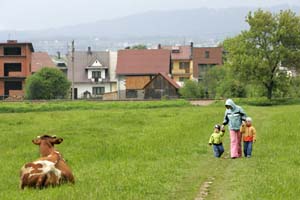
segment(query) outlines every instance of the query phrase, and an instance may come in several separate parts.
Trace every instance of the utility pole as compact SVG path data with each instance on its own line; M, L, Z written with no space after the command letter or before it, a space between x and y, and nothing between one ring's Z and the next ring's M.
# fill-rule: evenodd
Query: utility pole
M75 75L74 68L74 54L75 50L74 43L74 39L72 42L72 93L71 91L72 95L72 102L74 99L74 95L75 97L74 93L75 89L74 88L74 73Z

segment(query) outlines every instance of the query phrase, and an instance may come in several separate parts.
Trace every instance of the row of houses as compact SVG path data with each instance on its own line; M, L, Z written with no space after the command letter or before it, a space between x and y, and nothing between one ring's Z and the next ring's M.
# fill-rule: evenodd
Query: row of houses
M75 99L87 98L118 99L159 99L163 97L174 98L178 97L178 89L183 86L184 81L189 80L201 81L209 67L223 64L223 49L220 47L194 47L193 42L189 45L179 46L166 46L158 45L156 49L126 49L115 52L111 51L94 51L89 47L84 51L79 51L69 52L66 56L59 53L51 58L44 52L34 52L32 43L22 43L12 40L5 43L0 43L0 97L5 98L11 96L24 96L24 87L26 77L34 73L43 67L56 67L66 74L69 80L74 82L74 95Z

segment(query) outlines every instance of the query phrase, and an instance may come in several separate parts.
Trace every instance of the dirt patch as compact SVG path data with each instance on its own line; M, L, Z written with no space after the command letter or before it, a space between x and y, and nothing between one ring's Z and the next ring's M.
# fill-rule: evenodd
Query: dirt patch
M215 102L215 100L192 100L189 102L193 105L200 106L207 106Z
M209 177L201 186L198 194L196 198L194 199L197 200L205 200L206 197L209 193L210 186L211 186L215 178L213 177Z

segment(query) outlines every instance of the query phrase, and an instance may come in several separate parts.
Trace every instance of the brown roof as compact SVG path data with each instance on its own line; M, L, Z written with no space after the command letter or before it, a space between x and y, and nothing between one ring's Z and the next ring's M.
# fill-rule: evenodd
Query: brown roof
M165 79L172 85L177 89L181 88L180 87L173 79L166 74L164 73L160 73L156 75L159 76L160 75ZM154 78L143 87L145 88L156 78Z
M169 73L170 69L170 52L169 50L159 49L154 49L148 50L120 50L118 51L118 55L116 73L120 75L138 75L153 74L157 74L160 73L158 72Z
M32 67L32 72L36 72L43 67L56 67L56 66L48 54L49 53L43 52L35 52L33 53L32 54L32 63L31 61Z
M163 46L160 48L165 49L167 49L171 51L171 59L174 60L187 60L191 59L192 54L191 53L191 46Z

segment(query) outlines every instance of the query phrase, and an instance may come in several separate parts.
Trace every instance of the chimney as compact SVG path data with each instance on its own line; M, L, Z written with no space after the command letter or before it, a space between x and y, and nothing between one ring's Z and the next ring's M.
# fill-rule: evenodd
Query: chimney
M193 42L191 40L190 45L191 52L190 57L192 60L193 58Z
M60 59L61 59L61 55L60 51L57 51L57 58Z
M192 49L193 47L193 42L191 40L190 45Z
M161 49L161 44L158 44L158 49Z
M92 53L90 45L88 48L88 54L90 54L91 56Z

